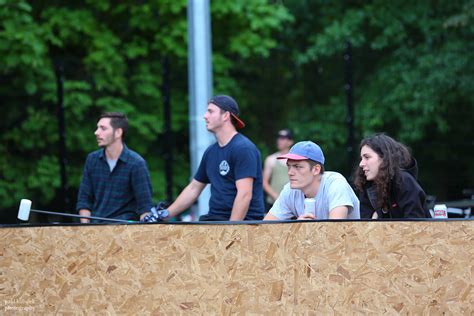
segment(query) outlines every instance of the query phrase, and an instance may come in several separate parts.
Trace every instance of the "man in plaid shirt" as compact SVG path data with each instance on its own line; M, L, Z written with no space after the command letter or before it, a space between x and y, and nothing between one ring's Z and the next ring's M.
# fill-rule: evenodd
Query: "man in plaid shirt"
M132 220L142 219L152 207L152 190L149 172L145 160L138 154L127 147L123 141L128 128L128 119L123 113L109 112L101 115L98 120L95 135L100 149L89 154L86 160L76 208L80 215ZM82 218L81 223L89 223L89 219Z

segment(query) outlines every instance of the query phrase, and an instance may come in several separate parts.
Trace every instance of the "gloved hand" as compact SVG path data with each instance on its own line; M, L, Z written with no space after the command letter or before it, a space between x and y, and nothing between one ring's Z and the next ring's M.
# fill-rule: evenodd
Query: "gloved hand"
M147 223L151 222L155 222L162 221L168 217L169 216L169 212L167 208L167 203L162 201L160 201L157 205L151 208L150 213L144 217L142 221Z

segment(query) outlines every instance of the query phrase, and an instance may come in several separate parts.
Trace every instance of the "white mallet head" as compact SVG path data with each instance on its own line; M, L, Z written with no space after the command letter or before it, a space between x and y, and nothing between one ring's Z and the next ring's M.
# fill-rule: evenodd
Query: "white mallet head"
M22 199L20 203L20 205L18 214L17 218L24 221L28 221L29 220L29 216L31 209L32 201L27 199Z

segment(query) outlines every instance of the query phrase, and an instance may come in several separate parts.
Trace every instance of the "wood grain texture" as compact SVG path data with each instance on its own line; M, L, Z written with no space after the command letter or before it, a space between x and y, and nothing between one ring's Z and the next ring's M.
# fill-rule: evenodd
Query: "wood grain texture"
M0 313L13 314L20 312L35 314L162 314L229 314L240 313L269 314L312 313L328 315L354 313L379 315L416 314L433 315L437 314L472 315L474 303L474 278L473 221L434 222L315 222L251 225L175 225L171 224L137 225L24 227L0 229L0 299L2 304Z

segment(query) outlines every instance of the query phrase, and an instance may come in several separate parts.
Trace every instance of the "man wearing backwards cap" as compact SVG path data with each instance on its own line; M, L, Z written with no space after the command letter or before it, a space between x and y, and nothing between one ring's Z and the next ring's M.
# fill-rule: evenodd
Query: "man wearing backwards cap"
M175 202L168 207L169 217L174 217L191 206L197 199L207 184L211 183L211 195L209 203L209 214L201 216L200 220L208 221L245 220L262 220L264 213L264 203L263 199L261 159L260 153L255 145L245 136L237 132L237 128L242 128L246 125L239 117L239 109L237 103L231 96L219 95L210 99L204 117L208 131L215 134L217 142L207 148L203 156L199 167L193 179L177 198Z
M345 178L340 174L336 172L324 171L324 165L325 159L321 148L316 144L310 141L304 141L296 144L290 149L289 153L278 157L278 159L287 159L288 174L290 181L285 187L269 212L265 217L265 220L285 220L294 218L301 219L360 219L359 204L359 200ZM304 206L304 202L305 198L314 198L316 207L315 215L305 213Z

